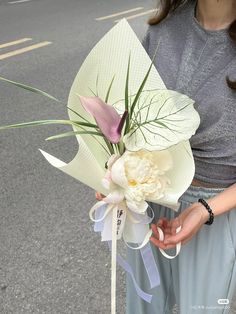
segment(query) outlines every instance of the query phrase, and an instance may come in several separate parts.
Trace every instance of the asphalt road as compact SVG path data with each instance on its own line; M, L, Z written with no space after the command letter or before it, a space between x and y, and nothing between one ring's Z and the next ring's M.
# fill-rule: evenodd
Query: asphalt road
M34 313L59 314L104 314L110 312L110 254L105 244L101 243L99 235L93 233L93 226L88 216L88 210L94 203L94 192L82 184L50 166L43 158L37 148L43 149L68 163L77 151L77 142L73 137L49 142L44 141L46 137L71 129L60 126L45 126L43 127L4 131L0 135L0 314L30 314ZM10 79L34 86L47 91L66 102L71 85L85 57L101 37L114 25L116 19L145 12L153 8L155 1L131 0L24 0L12 1L0 0L0 75ZM18 122L45 119L67 119L66 108L42 97L8 86L0 81L0 125ZM125 303L125 279L124 274L118 267L117 298L118 313L124 313ZM145 33L148 14L132 17L129 21L140 40ZM139 7L144 8L126 14L99 21L96 18ZM3 45L17 40L22 40L14 45ZM33 46L30 51L26 51L28 46Z
M82 184L50 166L43 158L37 148L43 149L68 163L74 156L78 147L74 138L49 142L43 141L46 137L71 129L59 126L46 126L32 129L10 130L0 134L0 295L0 314L27 314L31 313L64 314L110 313L110 254L105 244L100 242L100 235L93 233L93 226L88 216L88 210L94 203L94 192ZM71 85L85 57L100 38L114 25L117 18L134 15L152 9L152 1L130 0L97 0L35 0L15 3L11 1L0 0L0 53L2 57L0 61L0 75L10 79L34 86L47 91L66 102ZM61 119L67 118L66 108L42 97L6 85L0 81L0 125L11 123L52 118ZM118 268L117 299L118 313L124 313L125 299L124 273ZM130 19L131 25L140 38L145 34L147 15ZM128 14L100 21L94 19L138 7L144 8ZM42 47L16 55L10 55L14 51L44 42L52 42ZM24 38L32 39L7 47L1 45Z

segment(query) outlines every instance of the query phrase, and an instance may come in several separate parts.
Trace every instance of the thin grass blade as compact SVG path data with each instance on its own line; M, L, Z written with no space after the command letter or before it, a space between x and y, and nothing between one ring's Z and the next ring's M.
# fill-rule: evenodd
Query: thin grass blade
M115 75L114 75L109 86L105 99L105 103L108 103L108 101L111 89L115 78Z
M3 77L0 77L0 81L1 80L5 82L20 88L24 89L28 91L33 92L46 97L60 103L62 103L62 102L53 96L39 89L35 88L34 87L23 84L7 79Z
M72 132L67 132L46 138L47 142L48 140L52 140L66 137L73 136L80 134L92 135L99 136L103 137L103 134L101 133L90 131L70 131Z
M125 134L127 133L129 129L130 120L130 116L129 99L129 78L130 68L131 52L129 55L127 71L126 77L125 90L125 111L129 112L128 113L126 119L126 121L124 133Z
M0 126L0 130L2 130L18 128L32 127L37 126L54 124L73 125L78 127L81 126L85 126L94 128L96 127L97 129L97 126L89 123L73 121L69 120L40 120L38 121L34 121L21 123L8 125L4 126Z
M133 102L132 103L130 111L130 115L129 118L132 119L132 115L135 107L139 98L141 93L142 93L144 87L150 73L152 67L154 63L154 62L157 52L160 42L160 40L158 43L152 59L151 63L147 72L140 86Z

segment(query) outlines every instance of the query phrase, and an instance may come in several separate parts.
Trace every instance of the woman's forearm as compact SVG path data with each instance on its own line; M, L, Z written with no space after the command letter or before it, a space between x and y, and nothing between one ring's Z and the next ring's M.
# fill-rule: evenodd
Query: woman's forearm
M211 198L207 201L211 208L215 216L222 214L232 209L236 209L236 183L227 188L222 192Z

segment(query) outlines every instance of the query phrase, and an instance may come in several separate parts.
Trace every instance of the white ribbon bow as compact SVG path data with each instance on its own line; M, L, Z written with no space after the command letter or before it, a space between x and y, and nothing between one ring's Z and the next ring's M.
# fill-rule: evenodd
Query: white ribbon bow
M125 225L127 222L127 217L129 217L129 224L139 224L143 222L134 218L131 210L129 209L124 200L121 201L112 197L109 195L102 200L98 202L91 208L89 213L90 219L96 223L101 222L105 223L102 231L105 241L111 240L112 242L111 274L111 314L116 314L116 268L117 246L117 239L119 239L123 236L126 244L129 248L137 250L143 247L148 243L149 239L153 232L149 228L146 233L141 244L136 247L130 246L126 240L125 241L124 232ZM180 253L181 243L176 244L176 254L173 256L167 255L163 249L159 248L160 251L166 258L173 259ZM105 205L107 205L102 217L95 219L93 216L95 212ZM157 227L159 233L159 237L160 241L164 241L164 234L161 228ZM143 216L144 221L143 224L144 228L151 222L147 220L147 216L141 215L137 216ZM181 229L181 225L176 230L177 234ZM111 227L111 233L106 229ZM109 233L112 236L109 240ZM139 244L140 240L135 243ZM112 221L109 221L111 217ZM108 220L108 223L105 221Z

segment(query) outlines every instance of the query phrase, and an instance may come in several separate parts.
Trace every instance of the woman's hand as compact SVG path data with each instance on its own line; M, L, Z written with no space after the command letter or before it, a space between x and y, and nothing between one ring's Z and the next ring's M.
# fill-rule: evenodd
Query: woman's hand
M98 201L100 201L106 196L104 195L99 192L95 192L95 196Z
M150 240L154 245L163 249L167 249L174 248L180 242L184 244L191 240L192 237L199 231L203 224L207 221L209 217L209 213L201 203L195 202L191 206L187 208L175 218L170 220L164 217L160 218L157 224L152 224L152 228L153 234ZM157 229L157 226L163 230L164 234L164 241L159 241L159 233ZM176 234L176 229L180 226L182 227L180 231Z

